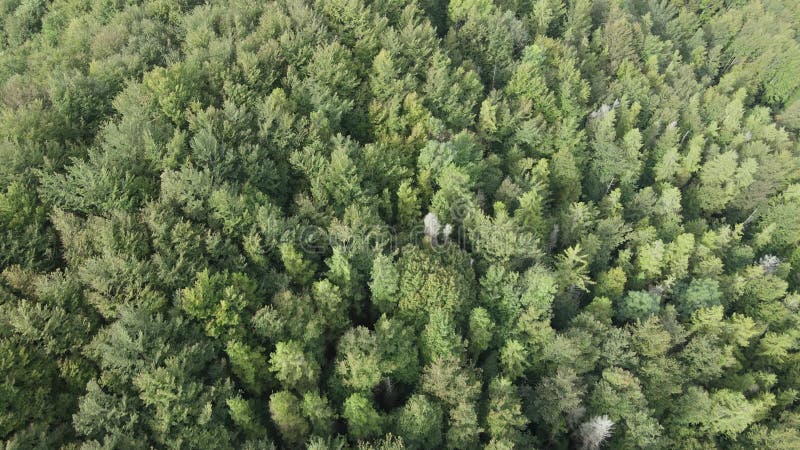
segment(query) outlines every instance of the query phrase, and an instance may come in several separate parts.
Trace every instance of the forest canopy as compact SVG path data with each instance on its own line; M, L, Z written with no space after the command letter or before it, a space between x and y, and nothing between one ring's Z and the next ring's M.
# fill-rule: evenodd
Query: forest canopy
M0 445L5 449L479 449L797 449L800 445L800 3L792 0L111 0L1 0L0 10Z

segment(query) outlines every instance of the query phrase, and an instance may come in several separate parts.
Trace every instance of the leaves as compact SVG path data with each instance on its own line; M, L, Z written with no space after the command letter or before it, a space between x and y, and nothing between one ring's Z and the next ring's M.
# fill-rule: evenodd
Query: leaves
M732 1L470 0L129 2L11 1L0 7L0 320L0 440L8 448L396 449L625 448L800 448L796 407L800 337L800 207L798 6L789 0Z

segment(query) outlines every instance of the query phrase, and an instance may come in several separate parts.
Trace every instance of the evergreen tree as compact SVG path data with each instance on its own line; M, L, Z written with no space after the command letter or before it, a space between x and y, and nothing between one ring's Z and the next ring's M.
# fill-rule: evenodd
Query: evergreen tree
M10 0L0 4L0 446L4 448L376 449L649 448L703 449L800 448L800 293L800 42L800 6L792 0L464 0L164 1L110 2Z

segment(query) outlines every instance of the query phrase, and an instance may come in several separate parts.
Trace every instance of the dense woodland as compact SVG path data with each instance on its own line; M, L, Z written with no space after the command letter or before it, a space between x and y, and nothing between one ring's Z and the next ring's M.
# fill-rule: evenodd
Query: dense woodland
M0 444L10 449L536 449L799 449L800 440L800 3L792 0L215 0L0 0Z

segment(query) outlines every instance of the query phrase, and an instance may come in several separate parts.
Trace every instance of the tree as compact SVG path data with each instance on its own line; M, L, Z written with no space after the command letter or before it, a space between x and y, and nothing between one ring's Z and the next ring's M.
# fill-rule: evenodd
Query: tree
M627 190L631 189L637 181L642 171L642 156L640 152L642 145L642 136L639 130L635 128L626 131L617 143L617 131L615 127L616 112L607 105L603 105L599 110L591 114L592 118L589 129L591 133L592 145L595 156L592 161L592 168L591 172L595 178L591 192L592 198L600 198L602 194L610 191L612 186L618 185Z
M442 51L433 54L431 65L428 70L425 78L426 82L424 88L426 102L434 115L440 118L454 129L467 128L474 120L474 112L480 94L481 84L477 74L463 65L459 67L452 67L452 62Z
M450 4L448 8L448 16L451 22L462 24L452 38L466 56L476 62L483 83L493 88L504 84L508 77L516 51L520 49L529 38L523 26L511 11L501 11L489 2L471 2L467 1ZM499 33L500 29L509 30L504 33ZM474 39L468 44L468 37Z
M494 378L489 387L488 412L486 418L486 426L489 433L492 438L498 440L507 440L513 443L521 441L522 437L521 433L528 422L521 410L521 403L514 386L507 378Z
M450 410L449 419L449 426L446 437L448 448L460 448L467 449L477 447L479 440L479 436L483 429L479 425L477 413L474 406L466 401L457 404L454 408Z
M374 438L380 435L381 432L383 419L366 397L361 394L356 393L347 398L344 404L343 416L347 421L349 434L353 439L357 440Z
M500 361L503 372L505 376L512 380L514 380L524 375L527 364L527 353L524 346L519 342L512 339L508 339L500 350Z
M37 205L34 194L29 191L19 182L15 182L8 185L4 193L0 193L0 231L6 237L0 245L0 266L5 267L15 264L19 264L33 268L46 268L51 265L53 241L54 237L52 228L46 225L46 211L43 205Z
M554 441L565 435L569 428L581 415L583 388L574 370L560 367L557 373L546 377L537 384L533 392L532 398L525 407L526 414L531 420L544 425L546 429L539 433L546 440Z
M800 3L788 0L569 0L332 0L259 2L8 0L0 6L0 440L10 448L397 449L626 448L800 448L797 394L800 384L800 160L797 132L800 128Z
M441 319L451 313L451 318L462 317L459 313L467 311L474 303L474 291L470 289L474 284L474 272L465 254L452 247L448 247L453 251L434 252L433 249L409 246L404 247L398 261L399 289L398 314L416 325L422 325L427 319L427 313L440 309L437 313Z
M226 402L228 406L230 416L234 423L246 433L248 437L255 438L266 434L266 430L263 425L259 423L259 420L254 410L255 409L252 401L247 401L240 397L228 398Z
M405 445L409 448L434 448L442 444L443 436L442 429L443 413L437 404L433 403L424 395L413 395L400 410L396 419L396 425L397 435L402 438Z
M279 391L271 395L269 399L269 407L270 415L277 428L286 442L298 444L304 442L311 428L306 418L302 415L300 399L288 391Z
M561 289L568 289L574 287L588 292L588 286L593 283L587 274L588 270L586 257L581 254L581 248L579 244L566 249L562 255L558 255L556 265Z
M269 370L275 374L275 376L285 389L290 390L290 389L302 391L310 389L315 386L320 370L316 361L305 354L300 344L294 341L276 343L275 351L271 354L269 361L270 365Z
M303 395L302 406L303 414L307 417L311 427L312 433L318 436L329 436L332 434L334 422L338 417L337 413L330 405L326 398L315 392L307 392Z
M287 272L292 278L296 282L301 285L307 285L312 279L315 270L312 263L304 258L295 248L292 243L283 243L280 247L281 258L283 262Z
M469 216L468 235L474 247L475 254L479 255L489 263L500 263L507 264L513 267L521 266L527 261L535 260L540 256L538 247L539 243L532 234L518 229L513 219L509 216L506 206L500 202L496 202L493 207L495 215L492 219L481 214L475 213Z
M681 423L689 423L699 426L700 432L711 436L722 435L733 439L768 408L772 399L768 398L749 401L740 393L726 390L720 390L710 394L701 388L694 387L690 389L683 398L679 408L681 412L678 416Z
M327 279L323 279L312 284L312 297L314 304L316 313L323 316L326 334L337 334L348 328L350 324L349 311L350 304L343 296L341 292L341 288Z
M711 213L720 211L743 189L753 182L753 175L757 168L757 164L753 159L749 159L739 162L735 152L729 151L718 155L707 162L701 167L699 177L700 183L695 194L700 208Z
M381 369L381 357L375 335L364 327L359 327L347 331L342 337L338 346L339 354L337 355L336 372L341 379L344 386L356 391L369 391L379 383L383 373Z
M691 282L678 292L676 300L677 300L676 309L685 316L689 316L698 309L721 305L722 293L719 288L719 284L716 280L710 279L692 279Z
M144 83L154 96L164 115L176 123L182 123L185 119L186 110L194 102L207 105L212 103L211 92L218 91L213 89L207 73L192 62L174 64L167 68L157 68L148 73Z
M440 309L435 309L429 313L428 323L424 327L420 335L420 349L424 361L429 362L438 359L451 357L460 358L464 352L465 346L463 341L455 328L453 320L448 313Z
M800 242L800 228L797 227L796 221L792 220L798 209L800 204L800 187L797 185L792 185L787 188L785 192L775 197L772 201L769 208L762 219L762 227L764 231L764 238L770 241L771 248L777 249L790 248Z
M479 354L489 348L493 337L493 330L495 326L487 310L481 307L477 307L472 310L470 314L469 325L469 347L473 356L476 360Z
M263 377L267 370L266 360L263 353L263 349L253 348L246 344L239 341L229 341L226 347L226 353L230 362L232 371L247 389L255 394L259 394L265 391L270 385L270 379Z
M408 180L404 180L399 186L397 192L397 221L399 225L406 228L410 227L417 223L420 213L419 196L418 189Z
M597 285L595 289L595 293L600 296L605 296L613 300L620 298L623 294L627 278L625 271L618 267L614 267L602 273L598 277Z
M191 316L205 322L206 332L211 336L217 336L227 333L236 333L242 321L241 313L253 300L255 293L255 287L251 280L244 274L240 273L229 274L226 272L210 274L207 269L197 274L194 285L190 288L183 289L180 294L182 307Z
M122 442L134 442L133 436L136 431L140 430L141 424L138 417L133 417L127 414L127 404L129 400L127 397L116 398L103 391L96 381L92 380L87 385L87 393L82 399L79 406L79 410L74 419L76 430L83 435L89 438L101 438L105 435Z
M614 422L609 419L607 415L594 417L581 425L578 431L579 438L581 442L582 448L589 450L595 450L600 448L604 441L608 439L612 434L614 426Z
M173 446L185 441L187 445L198 446L218 447L236 437L233 430L229 430L226 426L228 422L228 408L225 400L232 396L232 386L228 380L216 385L212 384L214 380L206 381L199 377L198 373L209 371L209 352L188 347L181 348L176 357L165 360L163 365L152 368L145 368L133 378L133 385L138 391L139 400L147 413L143 421L148 434L155 445ZM182 425L184 419L189 423L203 423L203 428L186 427Z
M382 254L378 254L372 264L372 278L370 281L370 290L372 293L372 300L381 311L388 312L392 310L395 303L398 287L398 276L397 269L393 263L391 257Z
M396 318L390 319L383 314L375 325L375 330L377 345L381 355L382 372L398 382L410 385L415 384L419 378L420 366L419 351L413 329L407 326L400 320Z
M592 436L584 435L584 439L589 437L593 438L591 442L595 442L601 437L600 432L607 428L609 420L619 426L618 431L612 434L609 445L632 445L645 447L657 444L662 433L662 427L651 415L638 381L631 373L619 368L611 368L603 371L602 377L590 395L587 413L596 414L602 411L608 411L609 415L597 422L588 421L589 425L582 431L591 432ZM589 443L585 439L582 443Z
M620 320L645 320L650 316L658 313L660 307L660 303L659 299L650 293L645 291L630 291L621 301L617 308L617 315Z
M422 390L452 408L462 402L475 402L481 392L478 374L472 369L465 368L460 365L459 361L452 358L437 359L424 368L421 382Z

